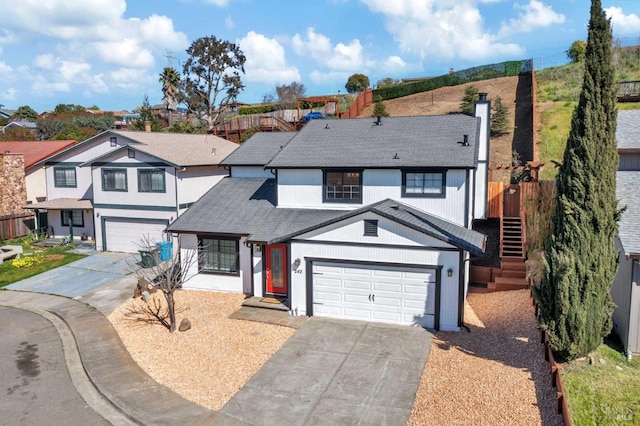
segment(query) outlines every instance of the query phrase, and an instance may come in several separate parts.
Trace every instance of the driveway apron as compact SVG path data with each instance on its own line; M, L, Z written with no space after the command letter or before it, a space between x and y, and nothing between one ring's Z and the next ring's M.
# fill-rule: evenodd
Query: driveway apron
M127 253L100 252L79 260L12 284L5 288L9 289L52 294L70 297L79 297L107 284L117 280L131 273L135 264L135 255Z
M416 393L432 342L432 334L423 328L311 317L223 408L222 412L252 425L270 425L277 424L300 425L354 424L363 425L404 425L411 413Z

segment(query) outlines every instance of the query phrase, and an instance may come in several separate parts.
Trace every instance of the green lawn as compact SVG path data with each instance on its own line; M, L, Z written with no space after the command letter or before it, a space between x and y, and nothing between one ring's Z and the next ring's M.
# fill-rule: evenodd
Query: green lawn
M57 247L36 251L26 247L24 249L26 256L23 253L22 259L33 258L42 259L42 263L27 267L20 268L13 265L13 260L8 260L0 265L0 288L21 280L64 265L84 257L85 255L67 252L72 247Z
M573 424L582 426L597 425L640 425L640 359L634 358L630 363L620 349L610 342L606 342L593 354L594 364L590 366L588 360L574 361L562 366L562 377L570 408Z
M557 169L553 161L561 162L570 129L572 116L577 103L570 101L563 101L561 102L554 102L552 108L547 109L541 113L540 121L540 135L538 145L538 149L540 161L545 164L541 172L541 180L554 180L557 173Z

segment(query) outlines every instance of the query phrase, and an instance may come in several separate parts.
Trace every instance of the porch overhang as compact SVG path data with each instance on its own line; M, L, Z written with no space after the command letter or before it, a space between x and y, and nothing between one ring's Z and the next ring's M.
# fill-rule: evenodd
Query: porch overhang
M23 206L24 209L33 210L93 210L93 205L90 199L60 198L49 200Z

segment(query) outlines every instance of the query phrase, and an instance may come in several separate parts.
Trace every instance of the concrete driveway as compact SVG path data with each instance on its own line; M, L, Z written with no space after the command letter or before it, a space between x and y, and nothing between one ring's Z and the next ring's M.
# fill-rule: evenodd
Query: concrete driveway
M286 424L291 425L382 425L405 425L412 409L415 396L431 345L432 334L421 328L311 317L223 408L222 412L252 425Z
M133 273L138 254L107 252L97 252L84 258L21 281L11 284L5 288L12 290L18 290L59 295L78 299L93 305L103 313L107 314L126 299L131 297L137 278ZM127 297L122 297L125 292Z

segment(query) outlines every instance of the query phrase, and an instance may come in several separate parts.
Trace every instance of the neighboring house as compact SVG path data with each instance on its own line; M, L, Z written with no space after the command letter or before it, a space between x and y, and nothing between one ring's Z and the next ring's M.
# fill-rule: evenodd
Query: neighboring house
M14 120L16 121L12 121L2 128L2 132L4 133L8 130L15 127L19 127L28 129L31 133L35 134L37 130L37 126L35 122L31 122L27 120Z
M441 116L392 117L339 120L313 120L297 133L257 133L222 162L231 172L168 228L178 234L182 251L201 250L200 263L185 271L188 280L184 287L228 291L278 298L295 315L320 316L422 326L442 330L458 330L463 322L464 303L468 287L470 257L484 255L486 236L471 230L472 220L486 217L490 105L484 94L477 104L474 117L460 114Z
M47 200L27 207L36 211L46 210L48 225L55 235L69 235L72 227L75 237L82 234L95 239L97 250L137 252L143 237L158 242L166 238L164 232L167 226L228 173L218 163L237 148L236 144L211 135L196 135L141 132L106 131L44 160L47 188Z
M16 110L0 109L0 118L4 118L8 119L9 118L14 114Z
M0 141L0 156L2 165L0 175L0 216L5 215L23 213L25 204L34 203L45 198L46 194L45 172L43 165L35 165L45 158L73 145L76 141Z
M619 111L618 115L616 136L620 160L616 185L620 208L627 206L619 222L619 232L614 244L619 251L619 264L615 280L612 286L611 295L614 302L617 306L613 314L614 330L620 338L628 356L640 355L640 188L637 184L640 180L640 110L632 111Z

